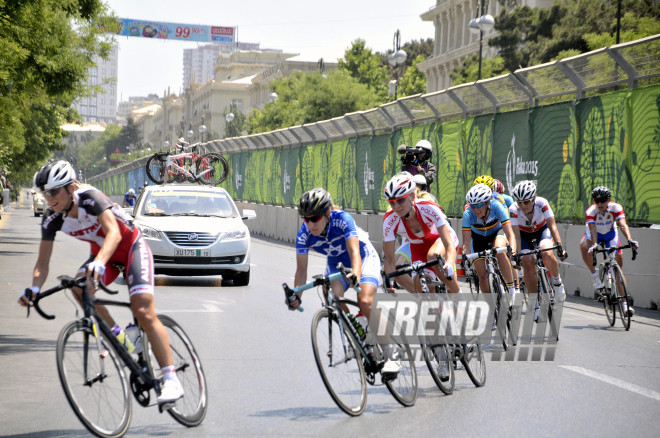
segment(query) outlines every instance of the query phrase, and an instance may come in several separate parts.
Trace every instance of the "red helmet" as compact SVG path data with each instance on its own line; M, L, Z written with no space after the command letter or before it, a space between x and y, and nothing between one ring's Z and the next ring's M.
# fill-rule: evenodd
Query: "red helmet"
M499 180L495 179L495 189L494 191L500 194L503 194L505 191L505 189L503 185Z

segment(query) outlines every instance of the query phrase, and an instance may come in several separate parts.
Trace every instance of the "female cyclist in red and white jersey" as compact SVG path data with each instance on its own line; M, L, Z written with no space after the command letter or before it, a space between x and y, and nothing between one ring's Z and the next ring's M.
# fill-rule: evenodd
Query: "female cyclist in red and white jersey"
M164 381L158 399L159 404L171 403L183 397L183 389L174 370L166 329L156 316L154 301L154 279L153 256L140 231L130 223L129 219L117 205L111 202L105 194L93 187L80 187L75 178L75 172L67 161L58 161L44 166L35 174L33 183L44 195L49 205L44 213L42 223L42 237L37 261L33 273L32 287L25 289L18 302L25 307L47 280L56 232L62 232L91 244L91 255L78 271L76 278L88 275L88 291L92 294L96 293L91 280L97 281L100 277L105 284L111 284L121 272L112 264L119 263L125 267L128 281L131 309L146 333L163 372ZM96 309L105 321L117 334L122 333L105 306L97 305ZM79 301L81 290L76 288L75 292Z
M445 265L441 267L437 265L433 267L434 272L427 269L425 273L433 278L436 273L451 293L458 293L460 289L454 272L458 243L458 239L438 205L430 201L416 199L415 188L412 175L407 172L401 172L393 177L386 185L384 192L386 198L392 209L384 216L383 231L384 235L383 248L385 255L385 272L390 273L395 271L395 239L397 234L410 241L411 262L435 260L438 254L445 259ZM411 279L407 276L399 276L395 280L409 292L421 291L421 285L418 278ZM448 275L453 277L451 281L446 280ZM391 291L395 290L389 285Z

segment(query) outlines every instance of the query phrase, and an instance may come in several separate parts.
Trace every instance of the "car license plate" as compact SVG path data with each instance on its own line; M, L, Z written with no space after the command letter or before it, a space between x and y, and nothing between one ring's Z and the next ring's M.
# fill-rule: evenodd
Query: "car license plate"
M174 249L174 256L197 257L210 257L211 255L211 251L207 249L208 250L192 249Z

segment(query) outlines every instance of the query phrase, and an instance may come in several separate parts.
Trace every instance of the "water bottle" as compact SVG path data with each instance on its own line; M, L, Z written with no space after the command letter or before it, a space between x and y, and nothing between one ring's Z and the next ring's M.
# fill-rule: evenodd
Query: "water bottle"
M368 321L365 315L360 311L356 316L356 320L359 322L362 327L366 338L366 336L368 332Z
M134 344L131 340L126 334L124 330L122 330L119 326L115 326L112 330L115 335L119 341L119 342L125 346L129 353L133 353L135 349L135 345Z
M361 342L362 341L366 338L366 334L361 324L354 316L349 313L346 314L346 315L358 334L360 338Z
M134 346L134 351L131 353L138 354L142 351L141 339L140 332L137 326L132 323L129 323L125 330L126 335L127 335Z

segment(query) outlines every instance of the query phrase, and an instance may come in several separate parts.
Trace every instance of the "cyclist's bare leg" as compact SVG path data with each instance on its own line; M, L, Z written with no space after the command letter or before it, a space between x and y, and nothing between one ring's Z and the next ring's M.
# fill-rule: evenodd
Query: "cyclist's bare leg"
M457 276L455 273L453 276L452 281L448 281L445 275L441 265L437 264L439 265L432 266L437 276L447 287L450 293L456 293L460 292L460 286L458 285ZM443 259L446 258L446 251L443 243L439 238L432 246L429 250L427 256L427 261L431 261L436 259L435 255L439 253Z
M536 268L533 255L530 255L522 257L523 270L525 283L528 294L537 293L537 280L535 270Z
M96 305L95 307L97 311L104 321L112 328L115 326L115 322L105 305ZM82 302L81 298L82 294L82 289L78 288L72 288L74 296L82 308ZM87 280L87 289L93 297L96 292L91 282ZM75 278L77 278L87 275L83 272L76 275Z
M505 281L509 285L513 283L513 278L512 269L510 261L505 253L497 254L498 264L503 277ZM504 236L498 236L494 242L494 248L497 247L497 248L506 247L507 241Z
M559 277L558 262L553 252L554 251L546 251L541 253L543 261L545 265L548 269L553 277ZM540 249L552 247L552 243L544 240L540 246Z
M593 245L592 241L583 237L580 243L580 248L583 260L587 268L592 274L595 272L596 268L593 264L593 254L588 253L589 248Z
M137 293L130 296L131 308L141 327L147 335L152 347L154 353L162 369L173 364L167 332L165 328L156 315L153 295L149 293Z
M482 293L490 293L489 285L487 279L487 272L485 263L485 259L476 259L474 263L474 267L475 267L479 278L479 282L480 288Z
M417 275L414 279L409 275L401 275L392 279L395 281L408 292L411 293L421 292L421 284Z

